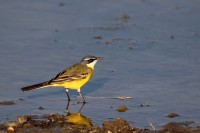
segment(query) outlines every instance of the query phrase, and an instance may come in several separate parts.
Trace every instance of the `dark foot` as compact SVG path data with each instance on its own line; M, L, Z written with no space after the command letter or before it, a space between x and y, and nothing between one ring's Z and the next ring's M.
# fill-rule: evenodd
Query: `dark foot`
M83 102L80 103L86 103L85 99L81 93L81 92L78 91L78 93L80 96L81 98L82 96ZM78 102L79 104L79 101Z
M87 103L85 100L84 101L80 102L82 101L77 101L77 104L83 103L83 104Z

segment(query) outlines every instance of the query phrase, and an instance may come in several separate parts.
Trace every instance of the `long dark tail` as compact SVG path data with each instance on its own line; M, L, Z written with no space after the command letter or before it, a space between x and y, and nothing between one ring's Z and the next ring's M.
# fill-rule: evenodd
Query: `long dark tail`
M43 87L48 87L49 85L48 81L47 81L45 82L44 82L33 85L27 86L20 89L23 91L28 91L36 89L45 88Z

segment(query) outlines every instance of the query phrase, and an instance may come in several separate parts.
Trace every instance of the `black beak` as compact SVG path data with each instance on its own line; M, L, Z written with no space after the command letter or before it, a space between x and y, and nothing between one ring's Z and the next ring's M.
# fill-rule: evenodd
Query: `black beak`
M104 58L102 57L97 57L97 60L102 60Z

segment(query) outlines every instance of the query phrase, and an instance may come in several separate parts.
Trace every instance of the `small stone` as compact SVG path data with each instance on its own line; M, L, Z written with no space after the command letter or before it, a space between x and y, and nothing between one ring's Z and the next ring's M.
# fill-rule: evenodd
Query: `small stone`
M41 106L37 108L40 110L44 110L45 108Z
M172 118L178 117L179 115L180 114L173 113L169 113L167 116L167 117Z
M127 107L123 105L124 106L119 106L116 110L116 111L120 112L124 112L129 109Z
M23 116L17 116L16 121L21 124L22 124L27 121L27 117Z
M174 39L174 36L172 35L169 37L172 39Z
M99 36L95 36L94 39L102 39L102 37L98 35Z

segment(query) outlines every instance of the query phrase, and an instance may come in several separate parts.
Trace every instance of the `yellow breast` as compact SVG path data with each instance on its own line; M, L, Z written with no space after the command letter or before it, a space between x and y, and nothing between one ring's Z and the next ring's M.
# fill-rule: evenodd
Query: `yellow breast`
M93 73L91 70L91 73L88 74L86 78L72 81L70 82L66 82L60 85L63 86L65 88L72 89L76 90L79 89L85 84L89 81Z

